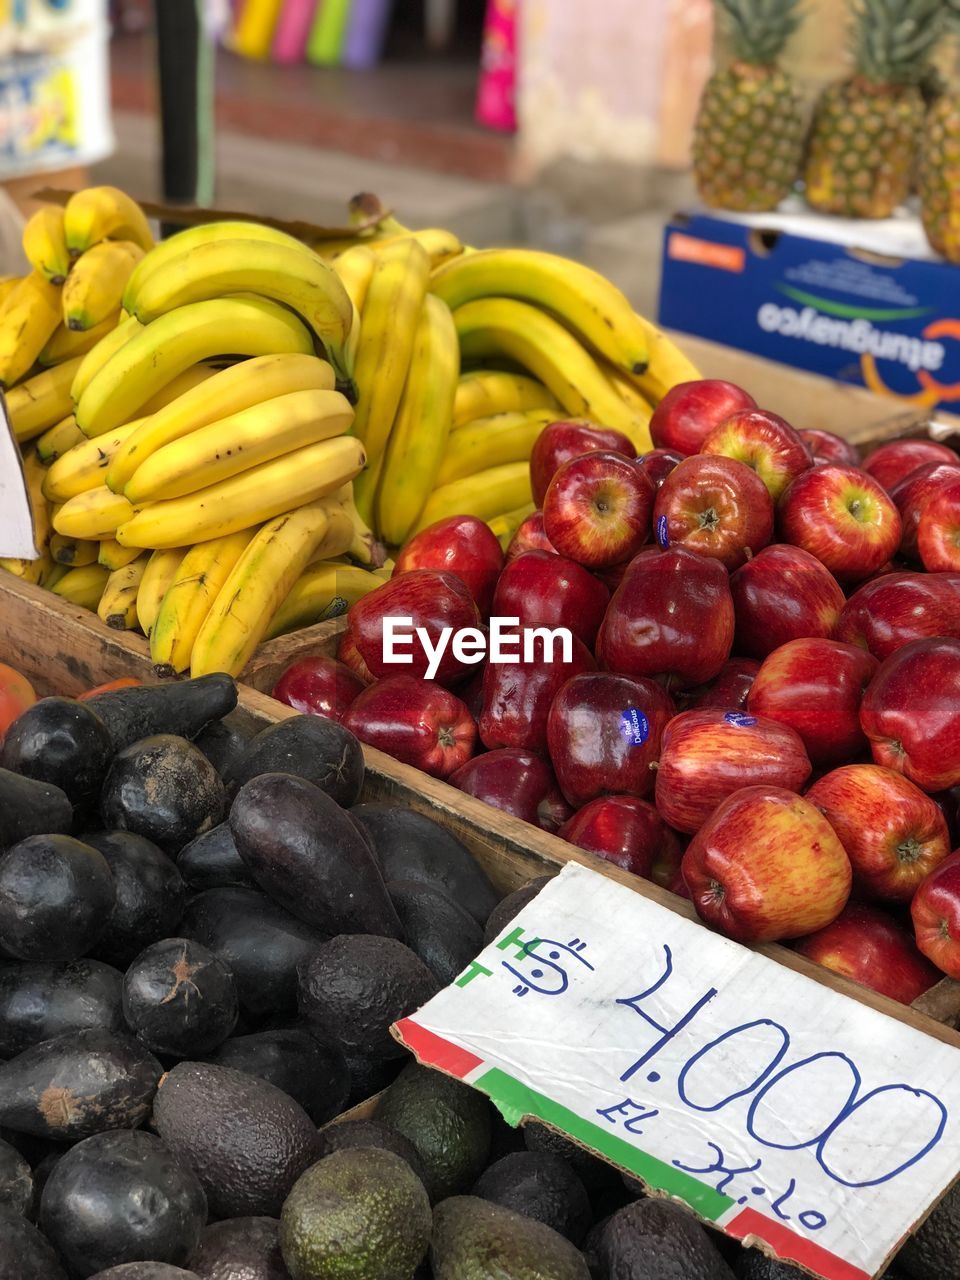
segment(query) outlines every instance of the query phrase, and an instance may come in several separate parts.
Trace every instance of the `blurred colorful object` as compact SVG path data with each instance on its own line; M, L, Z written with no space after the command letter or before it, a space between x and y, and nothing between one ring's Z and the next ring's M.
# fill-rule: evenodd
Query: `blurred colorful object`
M308 40L306 53L309 61L319 65L339 66L352 4L352 0L321 0L315 16Z
M480 75L474 116L480 124L500 131L514 132L517 124L516 107L517 54L520 0L488 0L484 32Z
M285 0L243 0L227 40L230 47L240 55L255 60L263 60L269 57L275 31Z
M293 64L301 62L305 59L307 43L315 16L318 0L286 0L279 17L273 39L272 50L272 60L282 64Z

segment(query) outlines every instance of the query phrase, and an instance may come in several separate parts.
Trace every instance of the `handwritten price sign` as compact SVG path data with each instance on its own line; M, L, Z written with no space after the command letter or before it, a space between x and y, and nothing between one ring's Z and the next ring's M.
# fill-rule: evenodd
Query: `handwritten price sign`
M461 1078L489 1095L510 1122L539 1117L643 1180L647 1186L683 1200L702 1217L738 1239L763 1241L768 1250L830 1280L868 1280L960 1173L960 1051L794 972L575 864L564 869L451 986L396 1028L399 1036L422 1061Z

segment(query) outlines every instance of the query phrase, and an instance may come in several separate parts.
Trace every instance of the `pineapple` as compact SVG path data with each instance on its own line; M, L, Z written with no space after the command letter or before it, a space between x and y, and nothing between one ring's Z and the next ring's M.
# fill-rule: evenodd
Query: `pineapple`
M801 170L804 127L802 108L791 79L776 65L786 41L800 23L799 0L715 0L718 15L725 17L731 38L733 58L729 66L714 73L704 88L695 128L693 150L695 175L700 196L708 206L738 211L771 211L791 192Z
M919 184L923 225L931 246L950 261L960 264L960 89L955 83L942 93L930 107L921 144ZM946 7L953 24L957 41L960 46L960 0L946 0Z
M923 85L928 82L931 51L940 34L943 0L858 0L854 38L855 67L850 78L827 87L818 102L811 127L805 169L807 202L822 212L851 217L888 218L909 195L925 112Z

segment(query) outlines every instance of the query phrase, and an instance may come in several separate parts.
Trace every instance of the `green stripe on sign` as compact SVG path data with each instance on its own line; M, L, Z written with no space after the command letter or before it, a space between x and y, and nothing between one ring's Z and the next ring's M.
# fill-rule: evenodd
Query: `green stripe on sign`
M933 308L923 307L892 309L870 309L857 304L845 304L816 296L784 284L777 284L776 289L793 300L813 307L827 314L850 319L864 319L872 321L890 321L915 318L932 313Z
M549 1124L638 1177L649 1186L683 1200L706 1220L716 1221L736 1204L733 1199L708 1187L692 1176L638 1149L609 1129L596 1125L511 1077L499 1069L493 1068L470 1081L471 1085L487 1094L501 1112L508 1123L516 1127L524 1116L532 1116Z

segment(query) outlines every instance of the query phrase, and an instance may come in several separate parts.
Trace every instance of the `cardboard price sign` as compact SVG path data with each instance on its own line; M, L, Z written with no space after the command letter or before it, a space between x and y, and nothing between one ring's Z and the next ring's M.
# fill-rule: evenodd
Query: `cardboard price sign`
M580 866L570 865L550 883L454 983L394 1030L420 1061L463 1079L489 1096L512 1124L538 1117L642 1180L649 1188L686 1202L704 1221L829 1280L868 1280L960 1173L960 1050L797 973Z
M0 392L0 558L36 559L40 553L35 544L35 535L29 495L22 468L21 456L10 425L4 398Z

